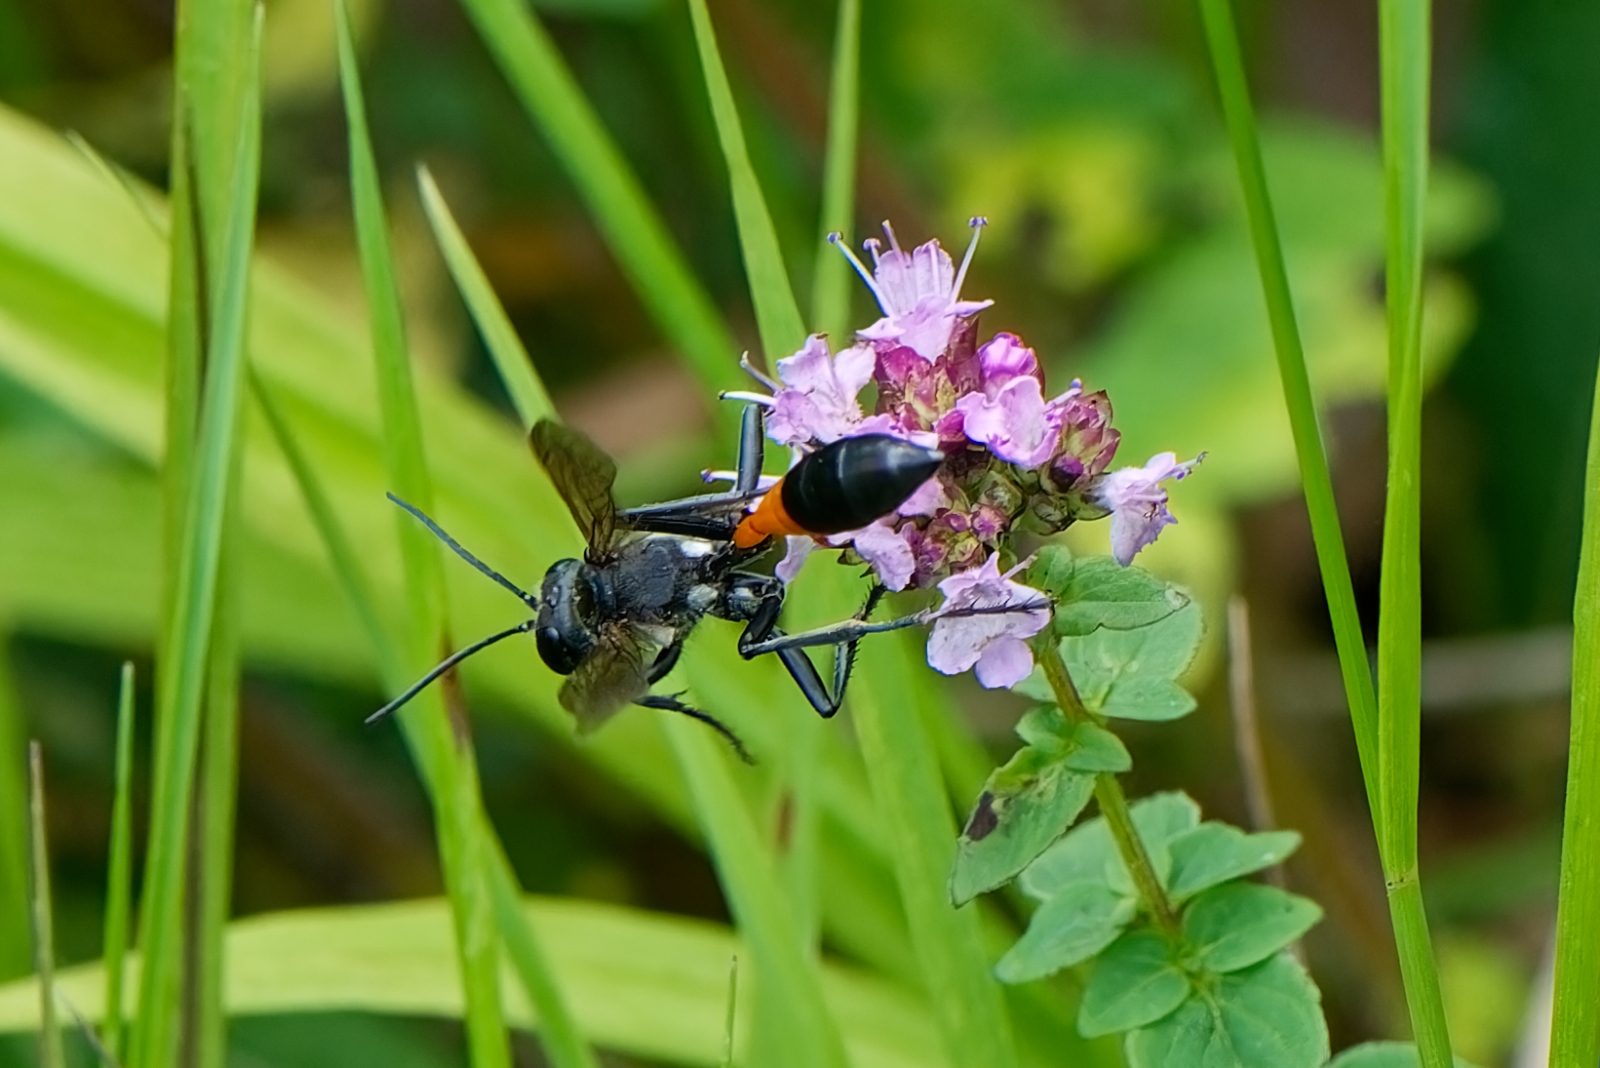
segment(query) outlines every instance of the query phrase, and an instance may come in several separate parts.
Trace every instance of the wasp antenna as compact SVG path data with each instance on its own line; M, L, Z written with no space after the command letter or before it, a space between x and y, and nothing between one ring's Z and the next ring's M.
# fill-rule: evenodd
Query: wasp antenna
M427 529L459 556L485 575L517 596L525 605L537 611L539 605L537 597L523 590L504 576L480 560L462 546L424 513L392 493L387 493L388 498L425 525Z
M535 620L530 619L513 627L483 639L450 655L400 695L365 719L365 724L372 724L400 708L440 676L465 659L496 643L514 635L527 632L535 625Z

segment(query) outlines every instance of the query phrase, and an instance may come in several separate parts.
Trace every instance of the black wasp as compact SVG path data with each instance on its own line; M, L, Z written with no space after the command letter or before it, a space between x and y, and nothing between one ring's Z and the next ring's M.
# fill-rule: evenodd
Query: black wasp
M530 594L472 555L418 509L389 495L467 562L517 596L534 617L455 652L368 720L390 713L458 662L503 639L532 631L541 658L553 670L567 677L558 698L587 730L630 703L684 714L713 726L748 760L739 739L718 720L671 697L648 691L675 666L688 633L705 615L745 624L737 649L747 659L770 652L777 655L809 702L825 718L837 713L860 636L923 621L918 616L876 624L864 622L884 591L876 586L855 619L804 634L786 635L776 626L784 598L783 583L774 576L745 570L781 534L827 535L860 528L889 513L938 470L944 454L886 434L836 440L803 456L775 486L759 489L764 447L762 409L753 403L745 409L733 490L620 511L613 498L616 464L585 435L551 420L539 421L529 434L533 451L570 511L588 544L583 558L558 560L546 573L538 597ZM803 649L813 646L836 647L832 686L827 685Z

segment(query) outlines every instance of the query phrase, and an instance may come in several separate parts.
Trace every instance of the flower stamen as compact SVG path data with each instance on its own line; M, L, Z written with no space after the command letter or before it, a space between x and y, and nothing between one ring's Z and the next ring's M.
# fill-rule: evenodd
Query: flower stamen
M841 234L836 232L828 235L828 241L841 251L869 289L881 307L887 309L888 304L871 271L861 261L843 240ZM863 246L874 252L875 262L877 241L869 240Z
M970 264L973 259L982 230L989 224L987 218L983 216L974 216L969 221L969 226L972 230L972 236L969 245L954 281L952 292L952 301L958 299Z
M748 374L770 390L774 392L781 388L781 384L756 366L750 360L748 350L740 356L739 366Z
M720 392L718 395L720 400L732 400L758 404L771 409L775 402L772 396L750 391L729 390ZM773 383L774 388L781 388L777 384Z

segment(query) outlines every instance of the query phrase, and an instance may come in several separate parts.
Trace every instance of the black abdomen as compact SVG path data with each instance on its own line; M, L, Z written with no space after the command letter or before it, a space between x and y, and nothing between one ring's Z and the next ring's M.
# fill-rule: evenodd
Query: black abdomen
M833 534L858 529L890 513L937 470L943 459L942 452L887 435L863 435L833 442L804 457L785 477L780 492L784 509L795 523L814 534Z

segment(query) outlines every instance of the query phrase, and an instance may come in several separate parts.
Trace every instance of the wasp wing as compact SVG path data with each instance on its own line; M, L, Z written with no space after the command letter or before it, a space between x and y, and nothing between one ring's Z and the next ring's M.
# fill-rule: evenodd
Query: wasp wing
M612 491L617 471L614 461L582 432L551 420L540 420L530 431L530 443L537 458L566 504L591 550L604 555L611 548L617 512Z
M631 626L621 624L603 628L597 645L572 673L559 691L559 702L577 718L580 732L589 733L618 711L644 696L649 689L645 644Z

